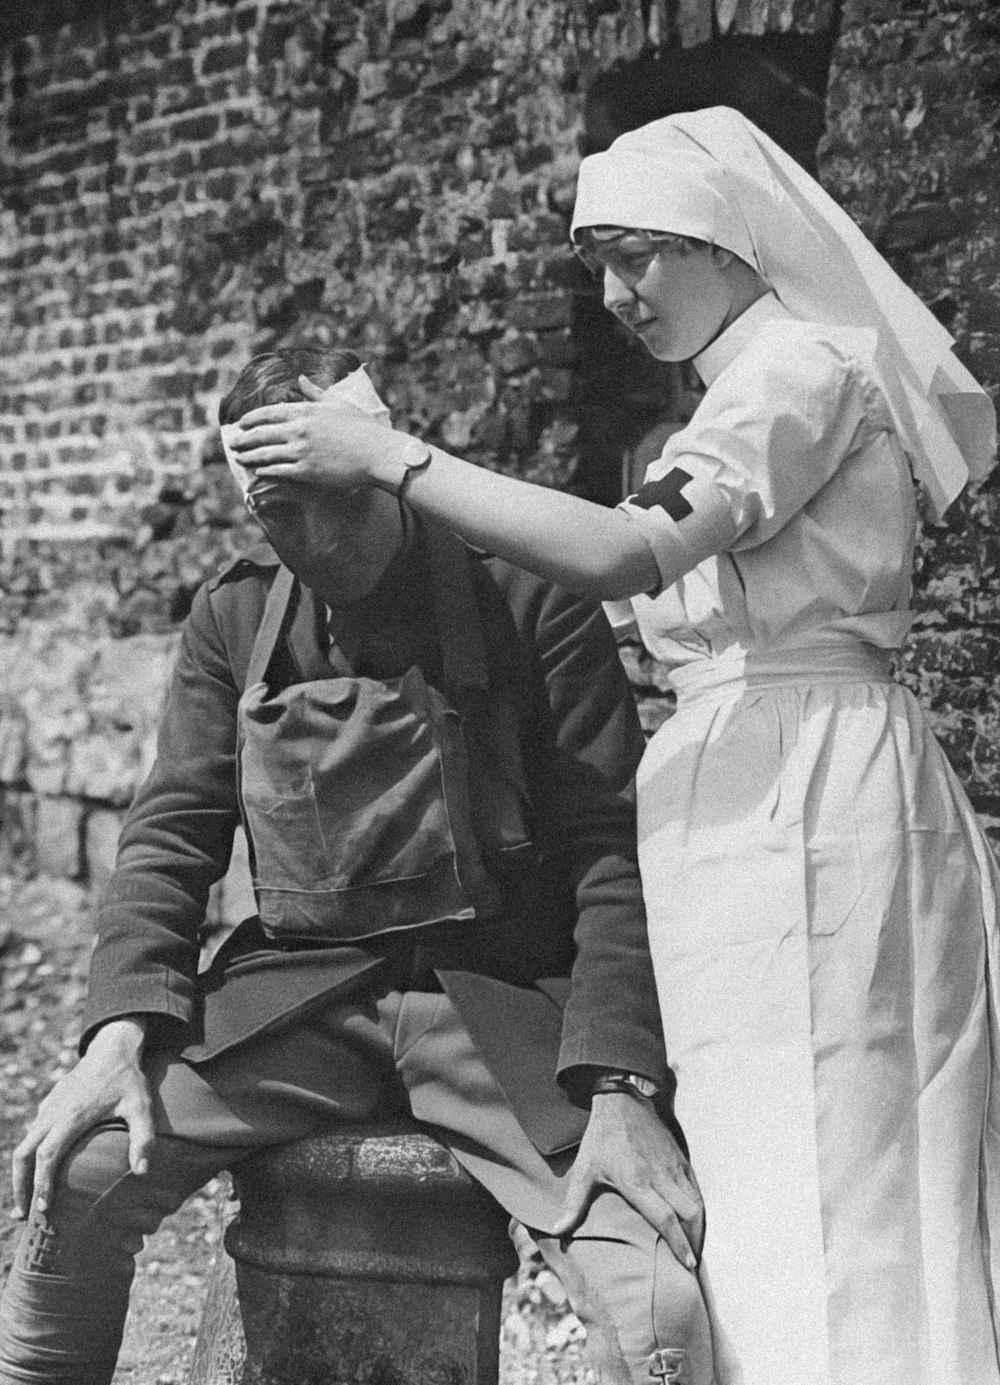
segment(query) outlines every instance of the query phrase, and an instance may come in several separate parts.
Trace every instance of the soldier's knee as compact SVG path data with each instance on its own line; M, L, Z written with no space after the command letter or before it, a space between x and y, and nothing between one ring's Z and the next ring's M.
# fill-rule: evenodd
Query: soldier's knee
M129 1171L129 1139L127 1130L121 1126L99 1126L83 1135L66 1153L57 1171L56 1182L56 1202L61 1195L69 1194L72 1198L95 1201L103 1196Z
M657 1242L654 1259L654 1278L652 1300L652 1330L656 1341L649 1360L649 1376L660 1385L710 1385L714 1379L712 1335L703 1292L697 1277L679 1263L663 1240Z
M582 1272L584 1320L590 1334L596 1325L610 1342L617 1343L620 1366L604 1369L603 1378L609 1381L625 1378L635 1385L712 1385L714 1374L712 1336L706 1305L698 1279L676 1260L668 1245L650 1227L633 1222L631 1239L574 1243L574 1261ZM613 1364L615 1351L604 1352Z

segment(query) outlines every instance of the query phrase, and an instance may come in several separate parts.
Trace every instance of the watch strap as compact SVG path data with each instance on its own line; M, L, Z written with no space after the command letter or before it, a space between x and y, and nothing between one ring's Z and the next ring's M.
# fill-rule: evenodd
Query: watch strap
M425 469L432 461L432 452L430 446L418 437L410 435L406 439L405 449L399 455L400 474L393 489L394 493L398 498L402 498L409 480L415 472Z
M626 1072L604 1072L593 1081L591 1088L591 1095L614 1093L623 1093L647 1100L654 1100L661 1092L656 1083L649 1079L637 1074Z

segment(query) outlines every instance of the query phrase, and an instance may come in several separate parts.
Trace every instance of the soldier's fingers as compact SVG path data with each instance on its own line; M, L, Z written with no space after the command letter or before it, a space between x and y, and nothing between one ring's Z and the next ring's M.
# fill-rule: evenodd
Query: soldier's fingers
M149 1102L137 1101L130 1111L123 1110L122 1114L128 1125L129 1135L129 1165L132 1172L140 1176L147 1173L155 1139L155 1131Z
M699 1193L684 1179L668 1177L656 1171L652 1179L652 1185L657 1194L674 1208L679 1218L686 1223L695 1223L703 1216L703 1203Z
M583 1221L596 1193L596 1185L594 1179L583 1173L573 1173L567 1186L562 1215L554 1226L552 1234L559 1239L565 1250L565 1244Z
M36 1206L40 1212L46 1210L50 1204L57 1170L65 1152L88 1127L90 1121L77 1119L66 1121L48 1130L36 1149L34 1168L34 1194Z
M685 1160L682 1166L684 1174L699 1200L704 1201L695 1171L692 1165Z
M704 1206L699 1196L686 1191L674 1184L665 1187L657 1186L655 1190L664 1203L672 1209L696 1258L700 1258L704 1237Z
M25 1218L31 1201L34 1182L36 1150L45 1132L32 1126L12 1153L11 1168L13 1199L12 1215L17 1219Z
M697 1255L674 1208L652 1188L634 1188L622 1193L641 1215L663 1238L677 1260L693 1273L697 1270Z

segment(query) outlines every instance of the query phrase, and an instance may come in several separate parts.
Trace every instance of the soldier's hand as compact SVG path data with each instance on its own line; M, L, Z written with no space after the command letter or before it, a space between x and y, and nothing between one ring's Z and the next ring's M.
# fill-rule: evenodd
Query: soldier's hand
M129 1165L134 1174L146 1173L154 1138L150 1091L140 1063L146 1020L132 1016L110 1021L97 1032L82 1059L53 1088L40 1104L37 1114L12 1156L13 1216L22 1220L27 1214L34 1189L38 1210L44 1210L50 1202L55 1175L63 1155L81 1136L101 1122L115 1118L125 1122L129 1131Z
M563 1215L553 1233L565 1239L582 1223L592 1199L603 1186L613 1188L659 1232L679 1262L693 1272L697 1269L704 1237L704 1206L693 1170L667 1126L660 1120L651 1103L626 1093L608 1093L594 1096L589 1121L568 1181Z

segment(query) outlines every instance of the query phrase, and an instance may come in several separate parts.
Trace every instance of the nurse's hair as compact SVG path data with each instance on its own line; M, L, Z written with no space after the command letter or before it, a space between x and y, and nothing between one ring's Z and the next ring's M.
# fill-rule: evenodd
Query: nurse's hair
M322 389L329 387L360 367L361 361L353 351L343 348L293 347L257 354L245 365L232 387L219 404L219 425L235 423L245 414L253 409L267 405L290 402L300 402L306 399L298 383L300 375L304 375Z
M642 237L656 250L675 250L682 256L707 247L709 242L690 236L648 229L598 225L579 228L574 234L573 247L576 254L591 272L599 277L603 274L603 265L597 256L597 252L627 237L634 236Z
M650 242L665 249L674 249L683 254L704 248L711 243L700 238L640 227L594 226L580 228L575 232L574 241L576 246L592 250L615 242L627 236L640 235Z

